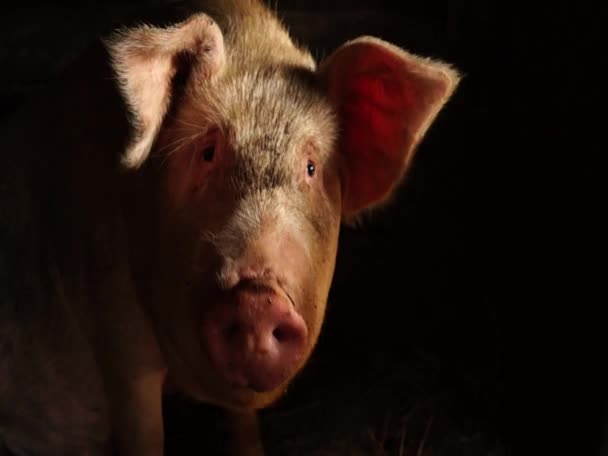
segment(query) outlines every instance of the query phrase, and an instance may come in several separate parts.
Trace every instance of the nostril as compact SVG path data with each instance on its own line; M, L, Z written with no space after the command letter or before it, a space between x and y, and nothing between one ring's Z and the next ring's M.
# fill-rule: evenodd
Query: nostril
M229 340L233 340L240 332L240 326L236 321L225 328L223 332L226 339Z
M281 324L274 329L272 333L277 342L282 343L289 343L296 342L301 339L302 335L298 328L293 326L289 324Z
M273 330L273 336L278 342L282 342L285 341L286 337L286 333L284 329L280 327L278 327Z

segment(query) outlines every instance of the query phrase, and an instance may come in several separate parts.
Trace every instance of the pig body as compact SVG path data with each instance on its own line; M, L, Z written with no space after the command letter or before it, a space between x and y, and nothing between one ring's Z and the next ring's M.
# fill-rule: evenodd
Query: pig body
M270 10L255 0L205 1L198 12L168 27L141 26L120 30L82 58L62 83L4 125L0 198L0 444L15 454L163 454L161 396L169 388L240 413L254 411L277 400L311 355L320 331L335 264L340 223L388 201L405 173L420 140L457 85L459 74L443 63L417 57L377 38L365 37L347 43L317 64L306 49L296 46Z

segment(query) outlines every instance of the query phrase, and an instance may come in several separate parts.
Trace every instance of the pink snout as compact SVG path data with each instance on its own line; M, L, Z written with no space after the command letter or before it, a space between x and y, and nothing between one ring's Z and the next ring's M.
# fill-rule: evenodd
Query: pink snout
M210 358L215 367L228 382L236 386L248 387L258 392L269 391L278 387L296 371L305 351L308 331L303 318L299 315L286 295L269 287L253 283L246 283L230 291L222 301L206 315L203 324L203 338Z

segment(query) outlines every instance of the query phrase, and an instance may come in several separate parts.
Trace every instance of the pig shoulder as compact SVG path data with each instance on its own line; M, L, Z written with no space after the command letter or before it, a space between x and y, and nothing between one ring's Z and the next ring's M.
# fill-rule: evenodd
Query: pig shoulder
M91 91L88 85L77 87L72 84L78 72L39 97L4 123L0 129L4 143L0 155L0 454L29 454L104 455L109 433L106 399L95 357L73 309L74 302L86 300L83 286L78 277L80 247L69 243L69 238L83 228L79 226L84 201L80 181L100 181L82 167L91 155L74 162L77 148L94 151L96 147L87 147L92 127L103 113L85 109L83 91ZM98 148L106 147L109 141L100 136Z
M91 353L57 290L60 284L55 283L52 276L41 273L42 267L30 267L36 262L30 252L19 250L20 259L15 260L9 251L0 254L0 447L5 446L13 454L44 454L51 449L54 455L101 454L108 432L106 420L104 397L96 367Z

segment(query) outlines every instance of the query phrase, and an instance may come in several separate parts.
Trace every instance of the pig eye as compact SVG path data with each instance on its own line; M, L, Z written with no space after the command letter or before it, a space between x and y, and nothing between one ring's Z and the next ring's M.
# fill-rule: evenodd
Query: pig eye
M315 173L316 169L315 163L310 160L309 160L307 164L307 172L308 176L313 177Z
M215 153L215 145L213 144L203 149L202 153L202 157L204 161L209 162L213 161L213 160Z

